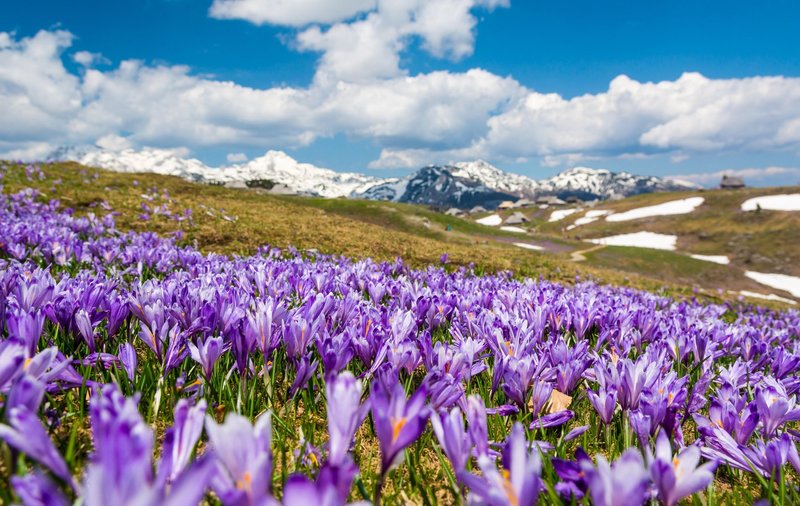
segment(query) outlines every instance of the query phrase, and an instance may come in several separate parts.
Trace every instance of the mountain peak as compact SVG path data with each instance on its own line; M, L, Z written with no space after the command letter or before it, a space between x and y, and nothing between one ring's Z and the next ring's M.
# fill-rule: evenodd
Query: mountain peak
M380 178L357 173L338 172L298 161L283 151L271 150L247 162L225 166L210 167L180 151L154 148L109 150L96 146L60 147L49 156L47 160L68 160L121 172L150 172L176 176L200 182L226 184L267 181L299 194L327 197L350 197L408 202L443 207L496 206L500 201L540 195L554 195L564 198L573 195L585 200L605 198L657 191L684 190L694 188L681 182L665 180L654 176L638 176L625 172L616 173L608 170L585 167L573 167L547 179L536 181L526 176L506 172L484 160L465 161L447 165L429 165L403 178Z

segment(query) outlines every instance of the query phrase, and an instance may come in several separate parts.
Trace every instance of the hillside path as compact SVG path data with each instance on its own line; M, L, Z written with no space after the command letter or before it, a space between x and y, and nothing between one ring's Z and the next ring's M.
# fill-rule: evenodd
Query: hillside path
M570 260L574 262L581 262L586 260L585 254L589 253L605 248L607 245L599 244L594 246L587 249L572 252L570 255Z

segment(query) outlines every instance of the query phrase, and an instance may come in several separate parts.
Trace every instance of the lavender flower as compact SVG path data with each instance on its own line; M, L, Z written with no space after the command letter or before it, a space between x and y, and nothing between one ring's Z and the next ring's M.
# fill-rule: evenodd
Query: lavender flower
M695 446L686 447L679 453L673 456L669 440L665 432L661 431L657 439L655 457L648 451L648 460L651 477L658 490L659 497L666 506L672 506L676 504L682 499L706 488L714 477L713 471L716 467L716 462L711 462L698 466L701 451Z
M352 443L354 436L367 414L369 407L366 403L361 405L362 387L361 383L349 371L345 371L326 386L329 438L329 462L333 465L339 465L343 463Z
M244 417L235 413L228 414L223 424L218 424L210 415L206 417L206 430L216 458L219 463L219 471L211 486L225 504L257 504L269 497L272 469L271 437L272 439L271 414L267 412L258 417L254 426Z
M522 425L518 423L513 427L504 447L502 455L502 469L498 470L494 460L485 455L478 458L478 463L482 473L480 477L469 473L461 472L460 479L471 489L470 504L483 505L509 505L532 506L537 503L541 481L541 461L537 450L530 450Z
M425 406L426 394L425 387L420 387L408 400L401 385L397 382L391 387L384 386L381 381L376 381L373 387L370 399L375 431L380 444L382 455L382 464L381 473L385 474L396 462L404 449L418 439L423 431L429 415L429 409Z
M581 469L585 474L589 493L593 504L599 506L623 506L643 503L645 499L649 477L640 453L634 449L628 449L611 466L603 455L597 455L597 467L586 461L581 462Z

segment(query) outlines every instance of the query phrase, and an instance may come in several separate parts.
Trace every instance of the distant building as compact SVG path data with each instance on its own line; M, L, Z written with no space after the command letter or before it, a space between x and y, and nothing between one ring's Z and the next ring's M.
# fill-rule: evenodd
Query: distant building
M514 207L517 208L522 208L531 207L535 205L535 204L532 200L525 198L523 198L518 200L514 203Z
M530 220L520 212L515 212L507 218L504 222L505 225L517 225L525 223Z
M566 202L562 200L555 196L541 196L536 199L536 204L541 205L564 205Z
M723 175L720 185L720 189L740 189L746 186L742 178L733 176Z
M514 207L514 202L510 201L503 201L498 205L497 209L501 210L510 209Z
M470 214L483 213L487 212L487 209L482 206L478 205L475 205L469 212Z
M579 204L581 203L581 199L578 197L573 195L566 197L566 202L569 204Z
M465 214L463 210L453 207L451 207L445 211L445 214L449 216L460 217L464 215Z

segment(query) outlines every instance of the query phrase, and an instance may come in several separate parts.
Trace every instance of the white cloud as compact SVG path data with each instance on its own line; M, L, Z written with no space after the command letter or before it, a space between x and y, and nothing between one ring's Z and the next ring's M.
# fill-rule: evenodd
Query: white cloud
M292 26L302 26L314 23L322 23L326 24L345 20L351 18L359 13L371 10L375 7L376 0L214 0L209 12L212 17L220 19L238 19L245 20L258 25L265 24L270 24Z
M94 144L107 151L117 152L132 148L133 146L130 139L114 134L108 134L98 139Z
M85 67L89 67L93 66L97 64L109 64L111 60L109 60L99 53L94 53L87 51L77 51L72 57L75 62Z
M420 39L425 50L437 57L457 60L472 54L474 47L474 29L477 22L473 12L476 8L492 9L499 6L508 6L508 0L379 0L376 9L361 19L337 23L326 29L319 26L313 26L297 34L297 47L302 50L322 52L315 79L319 82L330 83L392 77L406 74L400 67L400 53L416 38Z
M80 79L66 70L60 59L60 53L72 43L72 35L64 31L40 31L35 36L17 40L13 34L4 34L3 42L0 46L0 139L22 143L44 141L60 135L69 119L81 110Z
M116 150L145 145L164 148L220 146L234 153L251 148L287 148L307 145L319 138L340 135L372 140L382 151L371 167L406 167L478 157L493 160L538 159L548 166L567 165L596 160L667 155L679 161L700 153L763 153L800 151L800 79L783 77L712 79L690 72L673 81L639 82L622 75L613 80L605 92L569 98L529 90L513 79L479 69L457 72L437 71L409 76L397 59L411 36L418 37L432 53L452 57L463 55L474 46L473 8L493 8L504 3L475 0L443 0L452 12L452 25L435 26L425 20L442 18L439 5L418 0L380 1L374 10L347 23L336 23L326 29L315 26L299 32L299 46L322 51L317 76L308 87L253 88L192 73L186 66L151 65L129 59L110 69L85 68L77 74L67 71L62 60L66 57L89 62L88 56L70 52L73 35L64 31L43 31L27 39L0 32L0 151L14 155L42 153L47 146L98 142ZM347 36L355 33L357 44L346 51Z
M736 79L710 79L695 73L686 73L675 81L639 82L624 76L615 77L606 92L565 99L559 95L531 92L513 108L490 119L488 136L481 140L491 152L525 156L571 155L594 156L660 152L680 152L682 157L697 152L717 152L737 150L767 150L796 149L800 144L800 137L795 130L800 124L800 79L781 77L759 77Z
M724 175L744 178L746 183L748 179L759 181L764 181L773 178L800 177L800 168L790 167L770 166L770 167L736 169L723 170L707 173L699 173L668 176L673 179L681 179L704 185L714 185L720 182Z
M42 160L55 149L55 146L46 142L7 143L0 140L0 159L7 160L14 160L29 161Z
M126 61L109 71L88 68L81 76L68 74L59 58L71 39L70 34L42 32L33 39L23 39L11 49L0 52L0 62L7 61L28 70L22 75L0 71L0 79L13 80L14 86L0 88L0 113L10 120L1 138L9 140L16 134L22 141L47 140L54 144L89 143L101 138L111 148L145 145L163 147L179 145L245 147L304 146L321 136L331 136L341 133L399 147L418 145L440 150L464 145L486 133L487 122L493 113L510 105L524 90L516 81L476 69L461 73L440 72L357 83L340 82L330 87L315 85L308 88L281 88L257 89L192 75L189 68L181 66L149 66L137 61ZM50 107L52 119L27 104L40 95L57 105L64 104L70 107ZM31 56L26 48L43 44L39 38L51 43ZM30 124L29 130L20 132L19 124ZM42 83L29 90L20 86Z
M227 161L231 163L240 163L245 162L248 160L248 156L246 154L242 153L229 153L226 157Z

